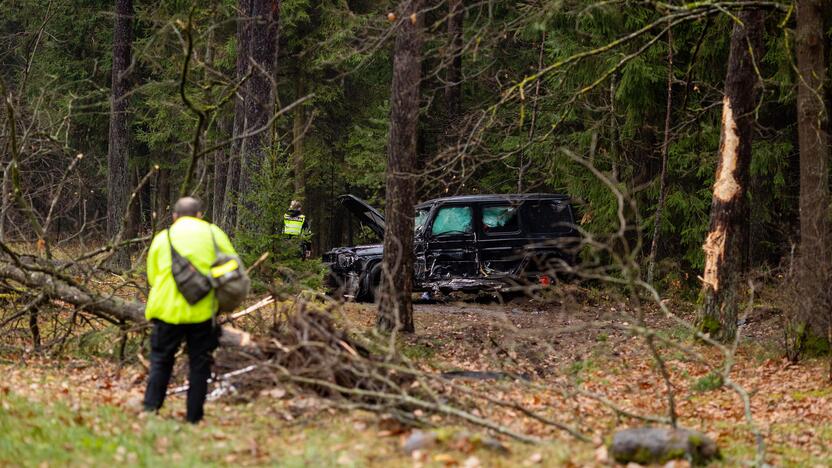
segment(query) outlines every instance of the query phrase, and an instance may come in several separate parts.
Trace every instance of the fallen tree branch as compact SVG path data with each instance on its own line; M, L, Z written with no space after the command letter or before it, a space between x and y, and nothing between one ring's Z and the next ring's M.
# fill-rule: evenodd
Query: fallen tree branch
M128 301L114 295L103 295L92 292L81 286L72 283L43 271L29 271L24 264L17 266L5 261L0 261L0 278L13 281L27 287L38 291L45 297L52 299L57 299L99 316L112 320L122 320L140 323L146 323L145 314L145 304L138 301ZM220 341L221 345L245 348L252 353L259 351L249 333L229 326L223 326Z

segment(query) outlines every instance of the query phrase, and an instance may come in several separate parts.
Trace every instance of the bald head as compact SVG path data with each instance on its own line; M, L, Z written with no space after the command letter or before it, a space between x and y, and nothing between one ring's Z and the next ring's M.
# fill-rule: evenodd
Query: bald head
M200 201L193 197L183 197L176 201L173 211L173 218L177 219L184 216L197 217L202 218L202 205Z

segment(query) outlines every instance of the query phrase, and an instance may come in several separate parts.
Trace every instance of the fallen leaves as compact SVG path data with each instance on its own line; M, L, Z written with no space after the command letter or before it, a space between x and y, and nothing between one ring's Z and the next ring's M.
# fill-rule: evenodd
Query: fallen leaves
M598 312L604 306L565 310L520 304L507 314L505 306L452 304L416 308L417 334L403 337L404 345L430 351L416 363L428 373L456 369L504 372L531 376L531 382L507 380L464 381L467 387L506 401L517 402L548 417L573 425L598 441L615 428L632 423L597 400L570 390L576 388L601 395L625 410L642 415L666 416L665 388L641 340L613 327L583 328L597 319L619 324L605 314L622 312L621 305ZM832 387L825 381L824 362L808 361L795 366L778 358L761 359L756 348L742 347L730 377L749 391L755 420L763 430L773 463L783 462L795 451L829 461L831 453L826 441L832 434ZM77 410L75 424L96 425L81 409L104 402L136 413L135 402L140 400L146 372L138 366L117 369L109 360L57 361L33 357L24 365L0 365L4 378L0 386L0 408L7 410L2 397L11 391L47 405L59 399ZM714 370L662 348L677 395L677 407L682 425L698 428L723 444L739 446L738 452L753 450L754 441L745 423L741 402L735 393L725 387L697 392L691 385ZM280 386L262 391L256 404L269 409L276 436L302 455L304 446L313 443L304 433L279 434L280 428L303 424L319 415L336 429L374 440L379 450L401 453L411 430L392 418L347 418L339 414L336 424L325 401L295 394ZM470 435L465 437L434 437L431 442L405 451L415 463L473 467L490 465L486 459L497 451L483 450L483 441ZM515 409L481 405L470 412L546 440L572 441L564 433L527 418ZM238 406L209 403L209 422L232 433L249 430ZM242 441L238 451L225 455L227 463L241 463L267 456L270 445L263 440ZM341 465L363 464L365 451L347 443L327 447L334 454L328 462ZM354 329L373 327L374 310L349 304L346 314ZM527 466L556 464L546 451L508 455L514 464ZM573 449L585 455L573 465L608 463L602 448L589 444ZM720 369L721 356L717 350L685 342ZM438 415L418 413L440 427L450 423ZM165 440L155 439L153 449L158 452L172 450ZM231 444L232 438L225 432L215 433L216 443ZM570 327L582 328L565 335L556 332ZM181 412L182 402L179 398L170 405ZM130 453L122 453L125 464Z

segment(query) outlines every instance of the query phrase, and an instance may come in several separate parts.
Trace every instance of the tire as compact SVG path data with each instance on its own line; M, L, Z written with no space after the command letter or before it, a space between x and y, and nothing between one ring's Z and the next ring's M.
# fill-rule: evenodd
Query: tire
M327 294L334 298L343 299L345 291L345 282L341 276L331 272L327 274L325 282L325 286Z
M356 302L371 303L375 303L377 299L377 290L380 284L381 268L381 262L376 262L367 268L361 278L360 282L359 291L356 298Z

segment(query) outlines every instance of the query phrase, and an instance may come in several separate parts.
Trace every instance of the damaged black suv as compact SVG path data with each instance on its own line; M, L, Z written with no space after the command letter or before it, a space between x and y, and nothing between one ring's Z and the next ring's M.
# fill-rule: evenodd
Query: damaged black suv
M574 264L579 243L579 233L575 227L573 210L567 196L552 194L501 194L458 196L430 200L416 206L414 248L415 257L414 276L414 290L447 293L454 291L476 292L485 290L498 291L522 285L530 279ZM372 302L381 277L382 244L335 248L325 253L322 260L330 269L328 285L337 294L360 301ZM345 195L339 198L341 203L381 239L384 233L384 218L382 214L355 196Z

